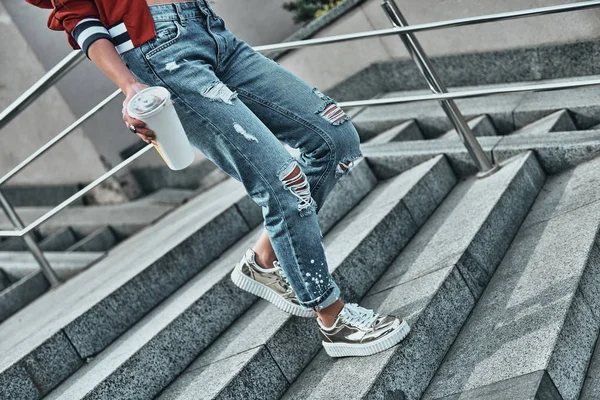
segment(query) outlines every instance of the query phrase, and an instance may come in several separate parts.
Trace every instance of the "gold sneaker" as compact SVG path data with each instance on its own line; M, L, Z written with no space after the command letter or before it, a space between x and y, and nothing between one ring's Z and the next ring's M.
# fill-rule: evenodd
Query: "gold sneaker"
M324 338L323 345L328 355L332 357L367 356L375 354L388 349L402 341L410 331L409 325L404 321L392 316L382 316L371 310L352 304L347 303L341 311L332 327L328 328L323 325L319 318L317 318L321 334Z
M236 265L231 275L232 282L240 288L270 302L287 313L301 317L313 317L317 314L311 309L306 308L299 304L295 294L283 272L277 260L274 263L275 268L267 269L262 268L255 262L255 254L252 249L248 249L242 259Z

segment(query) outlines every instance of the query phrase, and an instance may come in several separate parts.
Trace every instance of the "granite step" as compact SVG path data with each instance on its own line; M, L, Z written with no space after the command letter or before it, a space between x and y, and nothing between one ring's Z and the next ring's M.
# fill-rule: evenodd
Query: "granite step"
M38 242L38 246L45 251L63 251L77 241L75 233L68 226L57 230ZM28 249L23 239L19 238L11 238L0 244L0 251L27 251Z
M196 193L194 190L187 189L167 188L163 188L154 192L139 199L138 202L142 202L156 204L164 204L168 205L177 206L186 202L190 199L194 197Z
M91 252L77 253L55 252L44 252L44 256L55 271L60 280L66 280L71 278L98 261L105 256L105 252ZM31 253L27 252L0 252L0 267L13 282L17 281L40 269L39 265Z
M578 399L600 327L600 248L598 244L598 231L600 224L600 187L597 175L600 165L600 157L559 175L550 177L541 192L505 256L451 348L424 395L424 399L539 399L554 399L573 400Z
M523 101L515 108L513 112L515 127L517 129L521 128L528 124L560 110L569 110L573 121L578 130L590 129L589 128L600 123L600 105L597 100L600 95L600 86L590 86L581 88L543 92L535 92L529 93L523 97Z
M506 135L544 117L561 110L568 110L574 123L578 130L586 130L600 123L600 106L597 101L600 91L600 86L562 90L505 94L475 98L457 99L456 103L467 120L487 113L499 135ZM368 108L352 119L361 136L372 137L405 121L415 119L418 123L425 138L435 138L452 129L451 123L438 103L434 101L385 105ZM449 88L450 93L477 89L528 84L526 82L495 85L469 86ZM415 91L390 92L379 97L385 98L432 94L429 90L413 90ZM535 84L549 83L553 80L535 82Z
M0 269L0 292L7 288L8 287L12 284L12 281L4 271Z
M483 180L472 177L458 184L361 302L364 306L405 318L412 328L411 333L400 345L372 357L360 358L332 359L322 350L282 398L289 399L361 399L365 398L418 399L425 389L501 259L543 184L545 176L533 153L508 161L499 172Z
M475 137L490 136L498 136L498 133L490 117L486 115L481 115L468 121L468 124L472 131ZM460 140L460 137L455 129L453 129L441 135L438 139L449 139Z
M242 398L257 399L277 398L286 390L289 381L293 381L321 348L316 323L313 319L293 317L280 311L269 303L261 300L257 302L189 366L158 398L163 400L180 399ZM456 179L444 157L440 156L385 182L381 182L341 221L324 237L324 245L333 276L340 286L343 298L349 301L358 300L378 278L456 183Z
M387 130L365 141L365 143L385 143L393 141L420 140L425 140L418 125L415 120L409 120Z
M210 160L199 156L200 160L195 162L184 170L174 171L167 167L161 159L159 165L155 166L149 165L142 168L133 168L132 173L142 189L144 193L152 193L165 188L185 189L189 190L208 189L228 177L225 173L218 169Z
M13 283L0 292L0 324L42 295L51 287L42 272L38 270L19 280Z
M478 139L485 153L497 162L510 158L529 150L533 150L545 171L550 174L557 174L600 155L600 131L589 131L557 132L551 132L543 135L532 133L515 135L488 137L482 137ZM440 154L445 154L458 176L467 176L475 174L477 170L466 149L460 141L450 140L427 140L425 141L393 142L382 144L365 144L362 149L373 171L379 179L386 179Z
M103 226L109 226L122 238L128 237L171 212L175 207L171 205L140 203L135 201L127 203L108 205L84 206L70 206L40 226L38 229L42 237L46 237L63 228L69 227L80 237L85 237ZM15 209L26 225L32 222L52 209L47 207L20 207ZM13 229L6 216L0 214L0 229Z
M118 242L117 236L110 227L106 226L107 227L102 227L93 232L89 235L72 245L65 250L67 252L105 252L115 246Z
M40 248L45 251L63 251L72 245L77 242L78 238L72 229L68 227L59 229L52 234L44 239L39 243Z
M174 379L224 330L255 302L256 297L239 289L232 283L229 275L233 267L244 253L245 249L252 247L263 230L262 224L246 235L184 286L166 300L91 361L48 395L45 399L69 399L92 398L119 399L149 399L158 393ZM345 216L378 183L365 162L359 162L336 186L321 210L319 216L323 232L326 236L331 227Z
M568 110L562 109L542 118L532 122L510 134L518 134L533 133L544 134L550 132L559 132L576 131L577 128Z
M247 196L239 181L228 180L200 195L109 251L107 255L93 266L27 306L0 325L0 394L0 398L38 399L45 395L80 368L87 359L99 353L158 305L262 221L261 209Z
M436 138L454 128L439 104L434 101L385 105L370 108L356 116L353 121L361 135L375 135L400 123L413 119L417 121L425 138L430 139ZM524 98L525 94L521 93L497 95L480 98L462 99L455 101L467 121L485 114L489 117L499 134L503 135L516 130L513 118L513 112ZM404 92L391 92L381 97L387 98L417 95L428 95L432 93L427 90ZM480 88L481 87L464 87L452 89L457 91Z

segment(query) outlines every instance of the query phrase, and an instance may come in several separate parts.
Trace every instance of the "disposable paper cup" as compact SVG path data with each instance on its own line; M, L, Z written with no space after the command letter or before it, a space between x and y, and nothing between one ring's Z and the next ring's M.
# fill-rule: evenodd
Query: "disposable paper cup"
M146 123L147 127L153 131L156 137L155 146L163 159L172 170L180 170L189 166L194 161L194 153L182 125L172 104L170 94L168 90L162 87L150 87L139 92L132 98L127 107L128 114L133 118L141 120Z

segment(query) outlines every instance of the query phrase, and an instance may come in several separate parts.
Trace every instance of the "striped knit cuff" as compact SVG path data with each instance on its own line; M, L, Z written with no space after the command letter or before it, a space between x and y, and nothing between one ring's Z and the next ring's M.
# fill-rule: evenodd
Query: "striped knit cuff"
M100 20L95 18L87 18L82 20L76 25L71 34L82 50L87 56L90 45L97 40L104 38L111 41L111 37L108 31L102 24Z
M111 37L112 37L112 41L115 46L118 53L121 54L125 52L134 48L134 46L126 27L123 22L120 22L115 25L109 28L108 31Z

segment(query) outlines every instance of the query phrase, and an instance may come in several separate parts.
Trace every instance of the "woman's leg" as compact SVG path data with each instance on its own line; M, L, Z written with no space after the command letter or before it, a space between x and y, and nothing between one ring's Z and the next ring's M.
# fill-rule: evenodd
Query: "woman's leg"
M339 290L329 275L316 214L316 204L310 193L307 177L295 159L291 156L268 128L221 80L218 73L227 44L211 33L216 19L207 12L205 2L192 3L180 3L152 6L151 10L158 34L156 38L122 56L141 81L147 84L164 86L172 93L176 108L191 142L225 172L241 182L252 199L263 208L264 222L275 251L299 303L306 308L325 308L339 299Z
M318 212L337 181L352 167L355 160L361 157L360 144L358 133L345 114L330 98L306 83L273 61L255 52L246 43L237 40L227 31L216 29L213 34L222 36L229 50L216 71L218 76L230 89L235 90L241 100L259 117L278 139L292 147L300 149L300 156L295 159L306 175L310 184L311 194L316 203ZM253 248L259 264L266 268L272 267L276 257L266 229Z
M355 135L343 114L327 97L317 91L308 89L277 68L273 70L274 89L265 84L264 73L258 85L252 85L252 78L245 78L246 85L237 86L239 93L235 93L222 81L235 82L235 77L250 73L243 65L253 54L243 45L238 45L205 0L198 0L193 3L177 3L150 7L157 31L155 39L121 56L141 82L166 87L172 93L177 111L192 143L229 175L241 181L252 199L263 208L266 229L274 249L283 268L276 268L273 273L246 262L239 263L234 270L238 277L274 293L268 285L278 285L277 300L301 309L297 304L320 311L318 322L326 351L332 356L370 355L393 346L405 337L409 330L408 324L395 317L379 315L370 310L351 304L343 304L339 299L339 289L329 275L316 212L322 202L335 182L349 169L352 160L360 156ZM278 138L301 150L304 154L297 160L291 157ZM271 124L271 129L290 128L274 135L255 112ZM262 104L253 111L238 96L243 96L248 104ZM343 129L322 129L323 121ZM266 67L264 60L245 67ZM292 87L292 95L285 96L280 93ZM299 123L292 127L287 119L294 119ZM299 107L290 105L292 96ZM314 108L313 115L306 111ZM230 62L228 69L221 68Z

